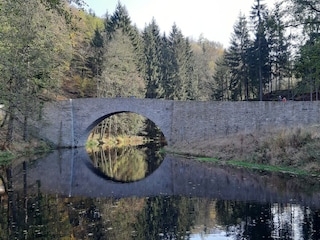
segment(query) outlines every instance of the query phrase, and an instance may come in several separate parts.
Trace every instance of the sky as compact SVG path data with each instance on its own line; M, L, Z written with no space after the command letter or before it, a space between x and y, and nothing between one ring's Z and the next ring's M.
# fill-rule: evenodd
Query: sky
M170 0L120 0L120 3L126 7L132 22L141 30L152 21L153 16L162 33L169 34L174 23L175 23L185 37L189 37L197 40L201 35L208 40L221 43L226 49L229 45L231 35L233 31L233 25L237 22L240 12L249 17L251 8L255 1L251 0ZM117 4L119 0L84 0L88 5L87 9L92 9L98 17L103 17L107 11L111 16L114 12ZM273 6L276 0L265 0L264 2L269 8Z

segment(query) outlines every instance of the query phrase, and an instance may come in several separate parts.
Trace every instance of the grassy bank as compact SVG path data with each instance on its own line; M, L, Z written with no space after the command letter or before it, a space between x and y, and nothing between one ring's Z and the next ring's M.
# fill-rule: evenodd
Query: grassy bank
M263 170L287 172L306 175L320 175L320 125L303 128L296 128L280 130L271 130L260 133L241 134L229 136L221 138L217 138L211 141L206 141L182 143L166 149L170 152L178 153L194 157L203 161L210 161L221 164L226 164Z
M242 161L232 160L226 161L222 161L218 159L214 158L199 157L195 158L200 161L204 161L209 162L225 165L229 165L237 167L241 167L246 168L259 170L263 171L278 172L289 173L299 175L312 175L319 176L320 174L315 172L309 172L304 170L283 166L276 166L261 164L253 163Z

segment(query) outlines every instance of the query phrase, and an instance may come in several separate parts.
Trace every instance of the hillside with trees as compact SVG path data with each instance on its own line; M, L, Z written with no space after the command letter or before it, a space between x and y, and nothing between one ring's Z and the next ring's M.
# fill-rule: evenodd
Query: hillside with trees
M71 5L65 1L47 0L12 1L0 0L0 34L0 102L3 106L0 116L0 142L3 149L11 145L17 135L22 135L22 140L27 141L32 133L29 124L31 120L41 119L41 109L44 102L83 97L127 97L209 101L274 100L281 94L289 99L318 100L320 55L319 27L320 7L317 0L286 0L274 6L267 6L263 0L253 0L251 13L249 17L240 13L231 36L230 47L226 49L219 43L201 37L197 40L186 38L177 25L173 24L168 35L163 34L154 18L142 29L138 29L131 20L126 7L119 2L113 13L106 13L105 18L99 18L91 11L87 12L81 9L85 1L73 0Z

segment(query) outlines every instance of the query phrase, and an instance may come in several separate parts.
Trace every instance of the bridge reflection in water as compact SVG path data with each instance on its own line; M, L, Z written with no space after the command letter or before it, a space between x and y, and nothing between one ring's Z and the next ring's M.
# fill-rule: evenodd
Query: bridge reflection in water
M13 179L15 191L23 190L24 186L27 186L26 190L30 193L38 191L39 182L41 187L41 191L47 193L52 193L67 196L108 197L113 197L117 198L134 196L139 197L146 197L164 195L174 195L204 197L227 200L254 201L264 203L296 203L311 206L320 207L320 184L318 179L302 178L287 174L281 174L253 171L246 169L239 169L200 162L189 159L183 159L175 156L167 155L162 163L157 170L144 179L135 182L127 183L114 182L106 179L95 173L92 169L92 163L84 148L78 148L78 149L55 151L44 159L27 165L26 174L27 175L23 176L22 166L13 169ZM26 178L27 184L25 185L22 180Z

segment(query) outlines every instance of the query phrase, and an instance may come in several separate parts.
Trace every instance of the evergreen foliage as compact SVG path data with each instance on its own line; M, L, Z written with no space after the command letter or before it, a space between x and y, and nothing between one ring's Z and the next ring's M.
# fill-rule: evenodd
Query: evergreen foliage
M145 65L144 70L144 77L147 86L146 91L146 98L159 98L163 97L164 89L163 82L161 82L161 63L162 65L161 56L162 58L161 51L161 43L162 45L159 27L158 27L154 18L151 23L147 26L145 28L143 32L144 58Z
M284 19L284 13L281 9L281 5L277 4L276 5L273 12L272 12L267 20L267 37L270 50L270 62L271 72L270 91L279 90L283 87L285 87L284 82L285 78L290 77L290 65L289 42L289 36L286 36L285 32ZM274 79L274 88L272 85L273 81Z
M73 0L71 5L64 1L57 0L1 1L0 18L1 22L0 31L0 103L5 105L6 116L0 121L1 130L6 127L6 140L9 145L13 140L14 132L24 132L24 138L28 140L30 120L41 117L41 106L43 101L81 97L140 97L179 100L261 100L274 98L266 98L267 92L270 96L275 92L283 91L290 88L297 94L304 94L310 91L310 99L318 99L319 79L319 38L320 6L317 0L287 0L284 5L277 4L271 10L260 0L254 0L250 20L241 14L234 26L229 48L225 49L218 43L212 42L200 36L199 40L195 41L185 37L177 25L173 24L171 30L167 35L161 32L154 18L142 31L132 24L127 8L119 2L113 14L106 13L104 19L96 17L94 13L82 11L83 0ZM77 4L81 8L76 8L73 4ZM291 75L294 68L295 76ZM22 131L16 127L21 126Z
M230 69L229 67L225 56L222 56L217 62L216 73L215 71L214 78L214 83L212 87L212 94L211 99L215 100L222 101L230 100L230 92L229 85L231 76Z
M262 101L264 87L269 83L270 79L269 54L270 51L268 47L268 43L266 37L266 20L268 16L266 5L262 3L264 0L255 0L255 3L252 8L251 15L251 19L255 30L254 33L254 42L252 46L250 55L251 65L251 76L253 80L253 85L259 94L259 100Z
M231 39L230 46L226 54L226 61L230 69L231 75L230 83L229 87L231 92L231 100L249 100L249 87L253 88L251 80L250 82L250 75L249 56L251 44L252 44L249 38L249 32L246 19L244 15L240 15L238 22L234 27L234 32Z

